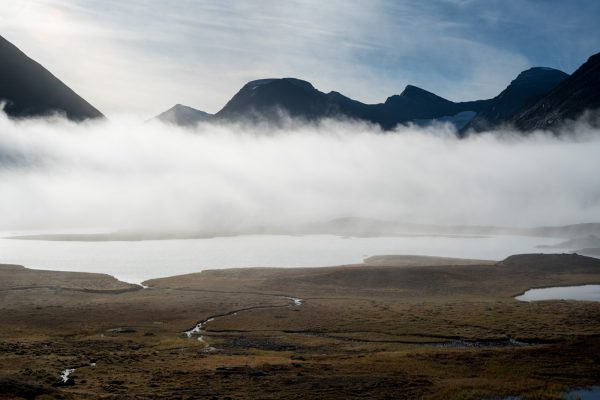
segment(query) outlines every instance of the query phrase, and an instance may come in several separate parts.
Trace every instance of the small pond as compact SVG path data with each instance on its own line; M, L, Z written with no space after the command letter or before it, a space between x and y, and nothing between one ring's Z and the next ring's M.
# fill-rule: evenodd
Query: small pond
M592 387L572 390L566 393L564 399L567 400L600 400L600 386L594 386Z
M524 301L556 300L573 300L596 301L600 301L600 285L583 285L579 286L573 286L555 287L532 289L528 290L521 295L516 297L517 300Z

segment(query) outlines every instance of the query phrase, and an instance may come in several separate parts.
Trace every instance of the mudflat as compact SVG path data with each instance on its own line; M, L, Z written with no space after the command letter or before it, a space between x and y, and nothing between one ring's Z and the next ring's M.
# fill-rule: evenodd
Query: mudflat
M472 399L520 396L527 398L559 398L566 389L600 384L600 303L583 301L520 302L513 298L529 288L600 283L600 260L575 254L515 255L499 262L412 256L380 256L366 260L364 264L321 268L251 268L216 270L146 281L145 287L123 283L107 275L33 270L14 265L0 265L0 398L137 398L294 399L319 398Z

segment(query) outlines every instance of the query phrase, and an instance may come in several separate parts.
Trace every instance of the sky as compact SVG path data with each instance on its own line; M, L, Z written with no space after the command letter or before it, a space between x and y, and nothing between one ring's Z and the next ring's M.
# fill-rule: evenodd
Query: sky
M407 84L413 84L455 101L494 97L523 70L533 66L555 67L570 74L590 56L600 50L600 2L595 0L327 0L260 0L248 1L214 0L197 1L135 0L3 0L0 18L0 34L48 69L107 116L126 114L149 118L179 103L215 113L248 81L261 78L290 76L307 80L324 92L335 90L366 103L383 102L389 96L400 93Z

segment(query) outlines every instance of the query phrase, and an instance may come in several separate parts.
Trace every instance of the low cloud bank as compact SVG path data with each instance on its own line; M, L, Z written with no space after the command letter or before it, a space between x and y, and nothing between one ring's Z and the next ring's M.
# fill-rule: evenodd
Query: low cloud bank
M58 118L21 121L10 120L0 115L0 230L47 229L76 229L228 230L236 232L256 226L289 227L344 217L362 217L411 223L512 225L517 226L554 225L600 221L600 132L584 123L570 125L568 134L559 137L541 132L525 137L507 130L457 139L452 128L444 125L426 128L405 127L386 134L367 124L331 121L308 125L290 125L284 128L231 126L202 124L192 131L155 122L143 123L126 118L80 124L74 124Z

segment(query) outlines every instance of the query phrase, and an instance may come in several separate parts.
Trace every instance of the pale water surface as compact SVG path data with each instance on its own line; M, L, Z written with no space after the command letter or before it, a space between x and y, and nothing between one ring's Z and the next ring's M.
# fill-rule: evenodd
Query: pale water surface
M528 290L523 295L515 297L517 300L524 301L558 300L575 300L596 301L600 301L600 285L583 285L579 286L573 286L555 287L532 289Z
M594 386L588 388L576 389L568 392L565 396L565 400L600 400L600 386Z
M358 263L368 256L396 254L426 255L499 260L512 254L523 253L538 253L543 250L535 249L535 245L556 243L556 239L512 236L478 237L386 237L348 238L332 235L313 235L297 236L275 235L249 235L203 239L169 240L155 240L131 242L89 242L18 240L4 238L18 233L6 232L0 239L0 263L12 263L24 265L31 268L106 273L125 281L139 283L147 279L197 272L204 270L237 267L306 267L329 266ZM546 248L545 252L557 252Z

